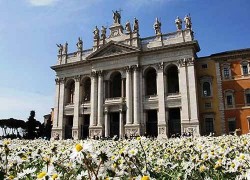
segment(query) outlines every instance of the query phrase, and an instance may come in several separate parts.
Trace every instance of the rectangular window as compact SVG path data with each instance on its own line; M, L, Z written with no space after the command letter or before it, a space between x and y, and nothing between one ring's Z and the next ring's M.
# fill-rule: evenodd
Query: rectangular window
M214 118L205 118L205 130L206 134L210 134L208 133L214 132L213 119Z
M236 123L235 118L229 118L228 121L228 127L229 133L233 133L236 129Z
M229 78L229 68L225 67L223 70L224 74L224 78Z
M211 102L206 102L205 105L205 109L210 109L212 107Z
M246 65L242 65L242 69L243 75L248 75L248 66Z
M207 69L207 64L202 64L202 69Z
M226 96L227 104L228 106L232 106L233 104L233 100L232 95L228 95Z
M250 105L250 94L246 94L246 104L249 105Z

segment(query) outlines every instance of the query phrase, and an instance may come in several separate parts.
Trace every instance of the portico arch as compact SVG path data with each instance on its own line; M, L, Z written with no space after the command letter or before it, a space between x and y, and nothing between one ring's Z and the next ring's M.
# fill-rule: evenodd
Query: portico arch
M91 93L91 81L90 77L87 76L83 78L82 81L82 101L84 102L88 102L90 101Z
M74 103L75 87L75 81L73 79L69 79L66 83L65 90L65 103L68 104L72 104Z
M179 93L179 78L178 67L176 65L172 64L166 67L168 68L165 69L166 75L166 90L168 94L174 94Z
M109 87L110 91L110 97L112 98L117 97L121 97L122 87L122 77L120 72L118 71L113 72L110 76L110 85L109 83L110 89Z
M156 69L153 67L149 67L144 71L145 85L145 94L146 96L155 95L157 94L157 85L156 76L157 78Z

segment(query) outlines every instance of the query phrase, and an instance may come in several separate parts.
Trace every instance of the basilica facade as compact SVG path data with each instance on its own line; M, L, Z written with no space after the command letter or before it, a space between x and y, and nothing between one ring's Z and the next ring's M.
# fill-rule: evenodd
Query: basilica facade
M154 25L155 35L150 37L140 38L139 21L135 18L132 24L128 22L122 26L120 12L116 11L113 14L113 23L109 28L109 34L107 28L102 26L100 30L96 25L94 30L93 45L91 49L84 50L82 39L78 39L76 46L76 52L68 53L68 44L58 44L58 55L57 64L51 67L56 73L56 93L53 122L52 137L62 139L74 138L79 139L96 136L101 137L112 137L117 136L121 138L140 135L146 135L161 138L165 138L180 134L187 133L198 135L215 131L221 134L225 133L226 129L223 105L219 106L217 95L223 99L223 95L218 90L217 83L221 86L221 82L217 81L219 71L215 71L214 64L210 65L214 71L207 71L201 68L203 64L212 63L211 57L198 58L196 53L200 51L198 42L194 39L191 20L190 16L186 16L183 20L178 17L175 21L176 31L171 33L163 34L161 28L161 22L156 18ZM202 109L201 105L208 100L213 101L212 109ZM207 119L212 114L213 118Z

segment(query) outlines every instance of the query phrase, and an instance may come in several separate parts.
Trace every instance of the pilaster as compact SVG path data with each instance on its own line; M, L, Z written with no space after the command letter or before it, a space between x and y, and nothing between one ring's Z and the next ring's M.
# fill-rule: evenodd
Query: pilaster
M79 128L80 130L79 121L79 115L80 99L80 76L75 76L74 81L75 79L75 88L74 105L74 115L73 120L72 135L74 139L79 139L80 137L80 133Z
M103 73L102 71L98 71L98 121L97 126L103 126Z
M122 139L123 139L124 135L124 123L123 118L124 116L123 109L122 106L119 110L119 122L120 120L119 125L120 125L119 130L119 138Z
M65 120L64 115L64 111L65 95L65 78L61 78L60 81L60 90L59 105L58 121L58 128L60 132L59 133L59 139L63 139L64 137L64 126L65 122L64 122Z
M139 69L138 64L137 66L133 66L133 91L134 95L133 93L134 109L134 120L133 124L137 125L140 124L140 104L139 91L140 87L139 80Z
M189 97L190 115L190 123L193 124L192 130L195 135L199 135L200 133L199 127L198 112L198 106L197 95L197 91L196 86L197 88L196 81L194 65L194 58L188 58L187 61L188 81L189 79L188 84ZM191 128L190 126L189 130Z
M109 114L108 109L109 108L105 107L104 114L105 128L105 137L109 137L110 133L110 129Z
M164 65L163 62L158 64L157 79L157 85L158 103L158 138L168 137L167 136L167 131L166 120L165 103L165 97L164 76L163 69Z
M97 116L97 74L96 72L92 72L91 75L91 100L90 98L91 108L90 123L90 127L95 126L96 126L97 122L96 124Z
M185 59L181 59L178 61L179 65L179 87L181 95L181 120L182 132L184 132L183 125L185 123L189 123L190 118L189 115L189 110L190 110L188 98L188 91L187 76L186 61Z
M128 124L132 124L132 109L133 111L132 102L132 90L131 75L131 69L130 67L126 67L126 107L127 105L126 114L126 125Z

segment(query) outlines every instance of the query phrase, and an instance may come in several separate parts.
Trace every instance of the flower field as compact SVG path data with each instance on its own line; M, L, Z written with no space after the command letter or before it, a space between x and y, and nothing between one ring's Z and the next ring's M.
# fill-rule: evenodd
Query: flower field
M142 137L131 140L120 140L116 141L110 140L67 140L57 141L35 140L31 141L25 140L3 140L0 144L1 163L0 168L0 179L6 179L31 180L35 179L66 180L73 179L80 180L91 179L95 180L130 179L140 180L157 179L161 180L168 179L241 179L250 179L250 135L234 136L208 137L193 137L176 138L165 140L153 140Z

